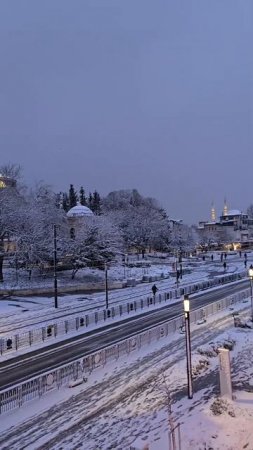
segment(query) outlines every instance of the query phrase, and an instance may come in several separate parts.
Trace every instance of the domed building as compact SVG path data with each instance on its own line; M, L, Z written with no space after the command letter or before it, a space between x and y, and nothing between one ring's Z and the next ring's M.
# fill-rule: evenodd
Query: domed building
M73 239L75 238L76 234L80 228L81 227L86 223L87 219L88 219L94 216L93 212L86 206L82 205L79 201L76 206L72 207L67 213L67 217L70 227L70 234Z
M93 212L86 206L80 204L80 202L78 202L76 206L72 207L67 213L67 217L70 218L81 218L89 216L93 216Z

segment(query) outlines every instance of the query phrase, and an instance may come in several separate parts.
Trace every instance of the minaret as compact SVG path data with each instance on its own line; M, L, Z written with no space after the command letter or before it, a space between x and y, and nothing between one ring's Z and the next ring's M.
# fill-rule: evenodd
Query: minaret
M212 203L211 212L211 220L212 222L216 222L216 213L213 201Z
M227 216L228 214L228 209L227 205L226 198L224 200L223 215L223 216Z

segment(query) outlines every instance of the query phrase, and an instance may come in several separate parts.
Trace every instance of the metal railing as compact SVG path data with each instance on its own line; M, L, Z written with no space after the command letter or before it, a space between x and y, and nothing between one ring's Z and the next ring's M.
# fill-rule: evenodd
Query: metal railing
M171 300L178 298L185 294L192 294L202 290L217 286L242 279L242 274L227 275L211 280L193 284L188 286L172 290L168 292L156 294L155 296L150 296L125 303L107 309L103 309L87 314L81 314L76 316L72 316L64 320L58 320L54 319L39 327L19 333L9 333L0 339L0 351L1 355L17 351L21 349L29 348L35 345L44 343L47 345L55 340L56 337L62 337L77 331L81 332L86 330L99 323L105 324L109 319L118 318L124 315L135 315L136 313L157 305L157 304L164 305Z
M106 365L108 363L148 345L152 342L162 339L173 333L181 328L183 321L182 316L166 321L162 324L151 328L101 350L50 371L7 389L0 391L0 413L4 413L22 406L27 402L41 397L46 394L63 386L66 386L69 382L87 378L87 374ZM236 303L242 301L250 296L250 288L243 291L229 296L199 309L191 311L191 322L196 323L200 320L225 309Z

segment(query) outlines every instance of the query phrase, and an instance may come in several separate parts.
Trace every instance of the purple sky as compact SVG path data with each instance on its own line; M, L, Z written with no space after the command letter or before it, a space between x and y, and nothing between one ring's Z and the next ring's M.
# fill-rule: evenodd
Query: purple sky
M22 165L26 181L44 180L57 190L67 190L71 182L78 189L82 184L87 191L96 189L103 195L120 188L137 188L143 195L157 198L173 218L181 218L189 224L209 217L212 200L220 214L225 196L229 207L245 210L253 200L253 136L252 127L253 111L253 0L35 0L2 0L0 6L0 163L14 162Z

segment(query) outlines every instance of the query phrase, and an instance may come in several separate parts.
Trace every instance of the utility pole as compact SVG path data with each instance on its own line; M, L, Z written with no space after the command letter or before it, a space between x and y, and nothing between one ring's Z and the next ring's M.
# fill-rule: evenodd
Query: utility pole
M57 233L56 226L54 223L53 227L54 237L54 302L55 308L58 308L58 298L57 279Z
M105 263L105 286L106 302L106 308L107 310L109 306L108 291L108 272L107 263Z

